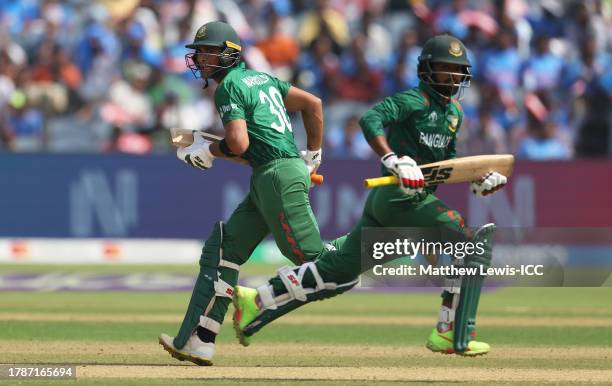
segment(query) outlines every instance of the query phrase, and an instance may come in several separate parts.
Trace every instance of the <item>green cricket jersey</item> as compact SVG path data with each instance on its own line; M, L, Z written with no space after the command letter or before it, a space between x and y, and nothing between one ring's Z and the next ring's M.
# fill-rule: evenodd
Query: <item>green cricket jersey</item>
M276 159L287 158L298 158L299 154L294 141L290 119L285 108L283 100L292 85L267 74L245 68L244 62L231 69L215 91L215 105L224 124L232 120L241 119L246 121L250 145L242 157L248 161L254 167L262 165Z
M417 87L398 93L384 99L366 112L360 121L360 125L367 140L380 135L385 135L384 128L388 129L387 138L390 148L399 156L406 155L411 157L419 164L424 164L456 157L456 135L463 118L463 113L458 102L454 100L447 104L427 85L422 83ZM383 175L391 175L383 165L382 170ZM436 189L427 188L430 192Z

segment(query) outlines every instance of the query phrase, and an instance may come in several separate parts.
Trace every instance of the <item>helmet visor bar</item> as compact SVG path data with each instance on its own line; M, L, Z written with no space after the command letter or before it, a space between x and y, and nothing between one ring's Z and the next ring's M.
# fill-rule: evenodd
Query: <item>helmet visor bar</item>
M206 68L217 69L207 77L213 76L218 71L232 67L240 57L240 52L235 52L228 54L222 54L194 52L185 55L186 66L191 70L195 78L207 78L204 71ZM231 61L229 65L214 64L210 64L210 58L214 56L219 57L218 63L221 62L221 56L225 60L230 59Z
M469 70L469 67L466 66L463 73L456 72L440 71L428 70L430 71L422 71L418 74L421 79L425 80L426 83L432 85L444 86L457 87L469 87L471 82L471 78L472 76ZM443 79L442 81L434 79Z
M424 71L421 68L418 73L419 79L433 88L435 92L446 98L451 98L455 95L458 100L462 99L466 88L470 87L472 75L471 75L469 66L462 66L462 72L444 71L437 71L433 70L429 62L426 62L426 67Z

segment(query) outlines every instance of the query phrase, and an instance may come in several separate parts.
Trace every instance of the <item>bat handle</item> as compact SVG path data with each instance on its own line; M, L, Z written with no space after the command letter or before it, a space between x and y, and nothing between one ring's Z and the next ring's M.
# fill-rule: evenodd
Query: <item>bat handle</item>
M367 188L372 188L381 186L396 185L398 184L398 180L396 176L384 176L386 177L381 177L365 179L364 182L364 186Z
M313 184L319 185L323 184L324 178L324 176L319 174L311 174L310 177Z

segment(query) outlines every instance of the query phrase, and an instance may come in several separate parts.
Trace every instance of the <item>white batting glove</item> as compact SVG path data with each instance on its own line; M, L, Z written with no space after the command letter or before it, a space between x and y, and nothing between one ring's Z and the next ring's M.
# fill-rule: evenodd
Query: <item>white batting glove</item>
M471 183L470 188L473 193L482 196L486 196L495 192L505 186L507 182L507 177L497 172L487 172L479 181L475 181Z
M177 157L189 165L193 167L205 170L211 168L215 157L212 154L209 149L211 142L207 140L196 132L193 133L194 141L190 146L177 149Z
M322 161L322 149L312 151L310 150L304 150L300 151L300 156L304 161L308 170L309 174L313 173L317 170L320 165Z
M393 173L398 178L400 187L404 193L410 196L423 191L423 187L425 186L425 181L422 172L413 159L407 156L398 157L395 153L392 152L385 155L381 158L381 161L387 169Z

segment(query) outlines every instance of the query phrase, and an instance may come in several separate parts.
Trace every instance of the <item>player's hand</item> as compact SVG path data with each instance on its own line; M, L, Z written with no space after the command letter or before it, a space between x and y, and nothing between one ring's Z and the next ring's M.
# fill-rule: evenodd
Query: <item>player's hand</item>
M497 172L489 172L478 181L471 182L470 188L473 193L481 196L485 196L493 193L505 186L507 182L507 177Z
M177 157L189 165L203 170L209 169L212 165L215 157L212 154L209 149L211 142L207 140L196 132L193 133L194 141L190 146L177 149Z
M312 151L310 150L304 150L300 151L300 156L304 161L308 170L309 174L315 173L322 161L322 149Z
M393 173L398 178L400 187L404 193L411 196L422 191L425 184L424 176L414 160L410 157L406 156L399 157L394 153L389 153L381 158L381 161L387 169Z

